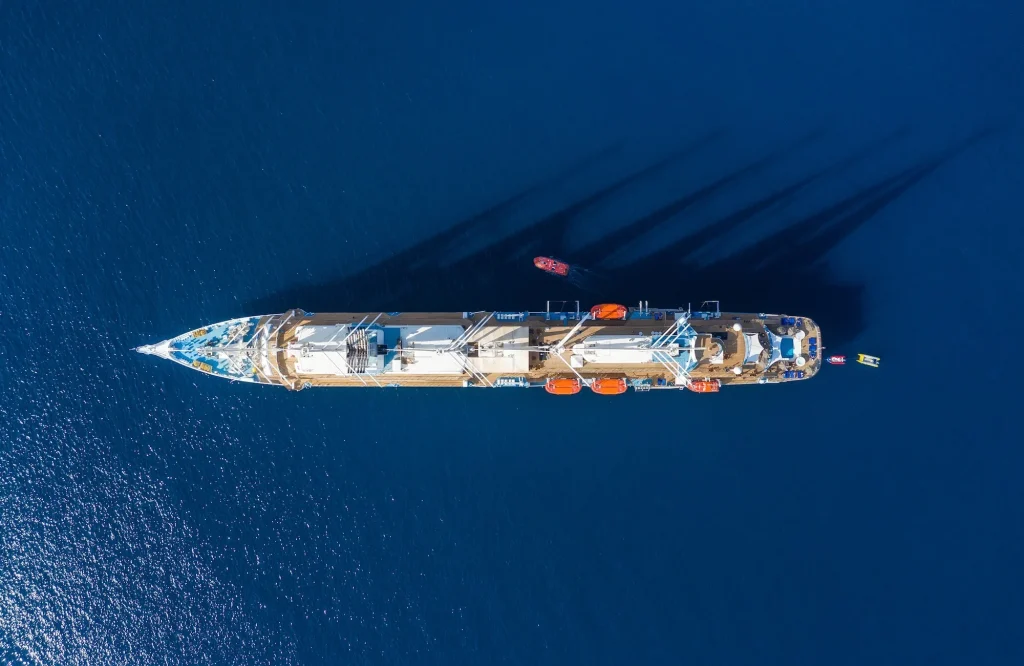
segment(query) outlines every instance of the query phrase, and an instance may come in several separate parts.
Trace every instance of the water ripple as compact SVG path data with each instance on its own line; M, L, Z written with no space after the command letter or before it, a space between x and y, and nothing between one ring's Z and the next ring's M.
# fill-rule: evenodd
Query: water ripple
M291 663L294 649L278 637L273 640L246 616L245 605L238 591L218 578L194 528L180 517L164 484L139 471L125 469L99 436L77 433L84 427L49 411L17 420L9 410L0 409L0 420L18 423L0 434L0 522L0 636L43 663L80 664L167 663L172 654L178 663Z

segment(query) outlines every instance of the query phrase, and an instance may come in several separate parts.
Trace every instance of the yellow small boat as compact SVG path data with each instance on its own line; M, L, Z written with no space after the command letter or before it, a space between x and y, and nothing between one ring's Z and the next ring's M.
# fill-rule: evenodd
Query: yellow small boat
M877 368L879 367L880 359L879 357L863 354L858 354L857 362L868 366Z

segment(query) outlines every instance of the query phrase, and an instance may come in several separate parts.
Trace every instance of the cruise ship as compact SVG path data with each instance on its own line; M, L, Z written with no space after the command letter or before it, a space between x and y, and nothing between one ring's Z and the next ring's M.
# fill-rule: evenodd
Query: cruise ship
M686 308L651 308L645 301L632 308L617 304L599 304L587 309L548 305L544 311L313 313L298 309L278 314L238 318L199 328L159 343L137 347L135 351L163 358L212 376L235 381L282 386L292 390L317 387L426 387L543 388L552 395L576 395L585 389L601 395L618 395L630 390L687 390L699 393L716 393L722 386L768 384L804 380L814 376L821 368L821 330L811 318L781 314L721 312L718 301L709 301L697 311Z

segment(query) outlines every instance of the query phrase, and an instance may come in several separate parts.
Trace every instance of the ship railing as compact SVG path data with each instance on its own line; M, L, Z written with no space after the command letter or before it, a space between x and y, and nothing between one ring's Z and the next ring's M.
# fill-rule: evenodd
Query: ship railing
M509 311L495 311L493 314L498 321L505 323L520 323L526 321L527 318L535 313L528 311L515 312Z
M551 302L549 299L546 303L546 309L543 314L546 321L550 321L554 319L558 319L564 321L571 320L579 320L581 316L580 304L579 300L575 301L576 307L575 313L562 310L556 311L551 311ZM559 302L559 307L563 307L565 305L566 301Z
M702 302L700 310L692 315L700 318L704 320L713 319L717 319L721 317L720 302L716 300L712 301L706 301ZM705 310L705 306L711 306L715 306L713 310Z

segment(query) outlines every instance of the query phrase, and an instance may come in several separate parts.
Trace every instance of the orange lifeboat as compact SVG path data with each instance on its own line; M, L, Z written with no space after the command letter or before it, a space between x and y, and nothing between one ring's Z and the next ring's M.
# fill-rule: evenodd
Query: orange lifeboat
M594 319L602 320L617 319L626 319L628 308L622 305L616 304L599 304L591 308L590 312Z
M592 392L602 395L617 395L626 392L627 388L627 383L625 379L621 378L603 378L593 381L590 385Z
M690 390L699 393L710 393L719 392L721 383L718 379L709 379L707 380L693 380L686 386Z
M577 393L581 390L581 382L576 378L562 378L560 379L550 379L545 383L545 388L548 393L556 395L573 395Z

